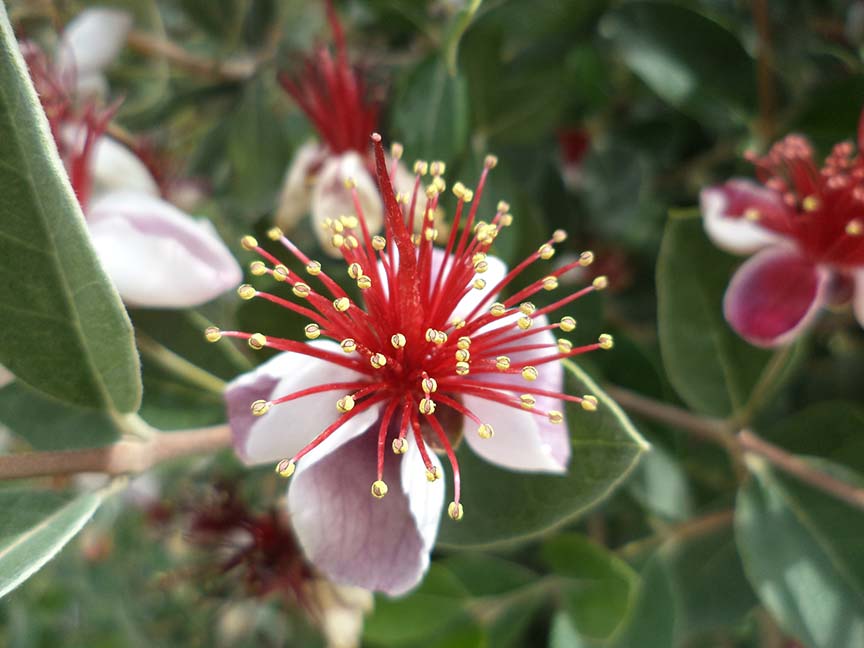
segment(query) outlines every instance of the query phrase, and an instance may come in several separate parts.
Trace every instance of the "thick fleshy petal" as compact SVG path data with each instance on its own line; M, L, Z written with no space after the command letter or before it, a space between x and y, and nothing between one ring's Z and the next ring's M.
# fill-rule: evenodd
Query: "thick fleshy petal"
M125 191L110 193L92 202L86 213L92 241L106 271L114 282L127 305L158 308L184 308L200 305L235 287L242 278L241 270L209 221L193 219L165 201L145 194Z
M138 192L158 197L160 193L158 185L144 163L131 151L126 147L109 136L102 136L95 143L90 165L93 179L93 191L95 196L118 190L126 190Z
M748 180L732 180L724 184L703 189L700 195L701 208L705 230L711 240L720 248L735 254L750 254L783 239L780 235L764 228L742 216L747 210L752 208L767 216L784 211L786 208L776 193Z
M544 416L511 407L478 396L464 395L463 405L478 416L483 423L492 425L495 434L492 439L479 438L476 423L465 417L463 431L467 442L475 452L486 460L514 470L564 473L570 456L570 446L566 423L553 424ZM539 377L530 386L542 390L560 393L563 388L563 369L560 363L554 362L538 366ZM520 374L494 374L478 374L478 379L516 388L518 395L527 384ZM520 345L548 344L550 349L546 355L557 353L556 340L550 331L541 331L520 341ZM546 412L552 410L564 412L564 403L559 399L536 395L536 410ZM508 353L514 368L529 357L538 357L538 351ZM515 318L508 318L495 323L495 327L513 325ZM540 327L549 323L544 316L535 320L534 326ZM507 396L513 396L514 392L506 391Z
M309 212L315 173L318 168L323 162L326 154L321 145L315 142L307 142L296 151L286 173L278 203L275 219L276 225L287 231L292 230L302 218Z
M390 490L380 501L371 495L370 487L376 476L377 427L373 428L346 442L344 438L333 441L338 450L321 447L299 462L288 493L289 514L301 545L309 560L331 580L393 595L404 594L419 582L429 563L429 552L434 541L444 497L443 479L430 483L426 479L423 464L413 443L401 458L388 453L385 459L384 479Z
M777 346L790 342L805 329L825 302L830 275L829 271L813 264L794 250L784 247L774 247L762 251L744 263L734 275L724 297L724 313L728 322L739 335L754 345L765 347Z
M853 298L853 309L856 317L860 325L864 328L864 270L857 272L854 277L855 285L855 292Z
M275 462L284 458L290 458L322 432L340 416L334 402L345 393L334 391L311 395L274 406L266 415L258 417L251 414L250 405L256 400L270 400L318 385L353 381L362 378L361 374L318 358L289 352L278 354L267 362L233 380L225 389L227 412L237 454L247 464ZM357 415L350 423L351 429L364 430L378 418L378 410L374 407ZM338 345L331 341L316 341L307 344L323 350L341 352Z
M103 7L97 7L82 11L66 26L58 52L57 66L63 79L85 79L90 76L99 73L111 64L122 49L132 25L132 14L118 9Z
M383 209L377 186L365 165L362 157L354 152L348 152L341 155L329 158L324 164L314 186L311 205L313 228L325 252L333 256L340 256L340 252L331 245L332 232L323 228L323 224L326 219L335 219L343 215L354 215L356 211L354 207L351 192L345 185L345 180L350 177L355 181L361 206L370 234L377 233L381 228L383 221Z

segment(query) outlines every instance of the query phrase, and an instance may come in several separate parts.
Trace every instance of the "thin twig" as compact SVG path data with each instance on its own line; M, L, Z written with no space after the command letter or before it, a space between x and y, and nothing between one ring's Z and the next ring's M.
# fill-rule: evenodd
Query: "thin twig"
M764 142L769 142L773 139L776 120L776 96L773 77L774 73L774 56L770 25L770 17L767 0L751 0L751 10L758 35L757 52L757 80L759 111L759 133Z
M650 537L634 541L620 547L616 552L622 558L631 559L648 552L657 546L668 541L680 541L711 534L732 524L735 512L730 509L717 512L713 512L675 525L664 531Z
M185 359L140 331L136 331L136 339L139 350L146 356L164 369L194 385L214 394L221 396L224 391L226 382L207 371Z
M123 440L109 446L90 449L48 452L32 452L0 456L0 480L8 480L74 474L90 472L112 475L123 475L143 472L158 464L171 459L213 452L229 446L232 438L230 428L226 425L172 432L157 432L145 440Z

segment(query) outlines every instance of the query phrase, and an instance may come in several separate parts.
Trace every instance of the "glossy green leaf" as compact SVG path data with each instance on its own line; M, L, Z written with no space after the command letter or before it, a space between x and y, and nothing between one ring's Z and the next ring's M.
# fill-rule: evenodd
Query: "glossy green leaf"
M4 511L0 525L0 597L4 596L28 578L52 558L75 536L91 517L103 499L103 493L91 493L72 498L49 492L9 490L0 492L0 510Z
M457 63L459 46L461 39L470 25L482 3L482 0L470 0L456 14L447 30L443 47L449 73L452 75L457 75Z
M0 282L0 361L23 381L59 399L79 405L129 412L137 409L142 391L130 324L118 296L101 268L89 243L83 216L51 139L48 126L29 78L4 8L0 10L0 139L3 143L0 167Z
M685 215L671 215L667 224L657 266L658 323L662 356L669 380L684 400L694 409L709 415L724 417L744 407L770 356L768 352L751 346L736 335L724 320L722 309L722 299L737 262L734 258L718 250L704 234L701 219L689 212Z
M676 622L675 613L675 596L667 571L656 557L648 561L640 573L641 579L632 613L629 620L608 645L614 648L668 648L675 645Z
M753 464L754 479L739 493L735 522L737 541L747 574L761 600L784 630L812 648L845 648L864 644L864 513L826 494L779 473L760 462ZM824 460L812 460L818 469L860 487L864 482L856 473Z
M693 505L691 489L684 469L672 454L661 446L655 444L649 452L641 460L633 476L627 483L627 489L631 496L647 510L666 519L682 521L690 517L693 511Z
M709 124L722 128L745 121L756 110L755 65L738 38L718 23L686 7L664 2L632 2L617 6L605 16L601 24L601 33L610 39L630 69L658 95L672 105Z
M446 546L481 546L529 539L571 521L609 495L632 470L648 446L618 406L576 364L565 362L568 393L596 395L599 400L598 411L587 414L579 406L567 407L567 417L570 427L572 455L566 475L546 475L511 472L488 463L473 454L464 444L458 453L462 477L462 499L466 517L457 524L444 515L439 533L439 544Z

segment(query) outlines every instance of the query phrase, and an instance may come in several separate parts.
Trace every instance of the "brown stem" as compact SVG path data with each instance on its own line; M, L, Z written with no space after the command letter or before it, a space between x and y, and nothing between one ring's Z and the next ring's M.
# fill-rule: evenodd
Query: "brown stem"
M702 516L676 525L661 533L647 538L628 543L617 550L618 555L626 559L630 559L643 554L661 544L668 541L680 541L711 534L732 524L735 512L730 509L711 513Z
M212 452L229 446L231 442L230 428L226 425L173 432L158 432L143 440L123 440L109 446L80 450L24 453L0 456L0 480L8 480L92 472L114 475L139 473L170 459Z
M751 10L758 35L757 52L757 81L759 108L759 130L764 142L773 140L775 123L776 101L773 75L774 61L774 55L771 36L770 19L767 0L751 0Z

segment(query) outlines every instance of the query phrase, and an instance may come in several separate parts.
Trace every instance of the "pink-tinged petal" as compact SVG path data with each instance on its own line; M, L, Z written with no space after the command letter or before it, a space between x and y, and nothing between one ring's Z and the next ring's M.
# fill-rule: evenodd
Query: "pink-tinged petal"
M160 193L158 185L144 163L131 151L126 147L109 136L101 136L94 145L90 166L93 179L93 193L97 195L119 190L126 190L138 192L158 197Z
M790 342L804 330L825 303L827 289L830 279L830 271L815 265L792 249L781 247L774 247L762 251L744 263L733 276L724 297L724 313L728 322L738 334L752 344L764 347L778 346Z
M854 277L855 285L855 291L852 302L855 315L860 325L864 328L864 270L857 272Z
M209 221L193 219L165 201L145 194L125 191L110 193L92 202L86 213L92 241L102 264L126 303L131 306L158 308L185 308L200 305L235 287L243 279L241 270Z
M0 364L0 388L4 387L9 384L15 380L15 376L7 369Z
M717 247L735 254L752 254L758 250L782 240L780 235L762 227L757 223L749 220L742 215L749 209L756 209L764 218L787 210L776 193L748 180L732 180L724 184L703 189L700 195L700 199L703 222L706 232Z
M351 192L344 184L349 177L355 181L361 206L370 235L380 231L383 221L383 209L377 186L366 167L362 157L353 151L337 156L330 157L323 165L315 184L312 196L311 209L314 230L325 252L337 257L342 255L331 243L332 232L322 226L326 219L337 219L343 215L352 215L356 213Z
M347 442L340 438L337 450L314 451L299 462L288 491L288 510L298 539L309 561L335 582L396 595L405 593L419 582L429 563L429 551L434 541L444 497L443 479L430 483L425 479L425 469L417 451L410 450L400 458L388 452L385 461L384 479L389 489L385 497L377 499L370 494L370 487L376 476L377 428L373 428Z
M132 23L132 15L128 12L112 8L99 7L84 10L66 26L58 52L57 66L64 79L84 78L102 71L110 65L122 50Z
M487 460L513 470L564 473L570 456L570 446L566 423L554 424L545 416L514 408L478 396L464 395L463 404L486 424L492 425L495 435L490 439L482 439L477 432L477 424L465 417L463 430L466 440L473 451ZM558 362L539 365L538 378L529 384L518 374L493 373L476 375L478 380L497 383L517 390L501 392L510 397L518 397L527 386L541 390L561 393L563 388L563 368ZM518 367L531 357L540 357L557 353L556 340L551 331L541 331L520 341L519 345L549 344L549 351L516 352L508 354L513 367ZM545 412L553 411L565 412L564 403L559 399L543 396L536 396L535 410ZM493 327L512 326L516 331L515 323L516 317L498 320ZM539 327L549 324L545 317L535 318L534 326Z
M322 164L326 154L321 145L315 142L307 142L296 151L286 173L278 203L275 219L276 225L287 231L292 230L305 215L309 212L315 173L318 168Z
M265 416L254 416L249 408L255 400L271 400L305 389L323 384L349 382L362 378L361 374L318 358L287 352L278 355L267 362L233 380L225 389L227 412L237 454L246 464L274 463L284 458L290 458L322 432L340 416L335 405L336 400L344 395L344 391L323 392L273 406ZM364 430L378 418L378 410L374 407L357 415L349 424L355 429ZM337 343L329 341L316 341L307 344L320 349L341 352Z

